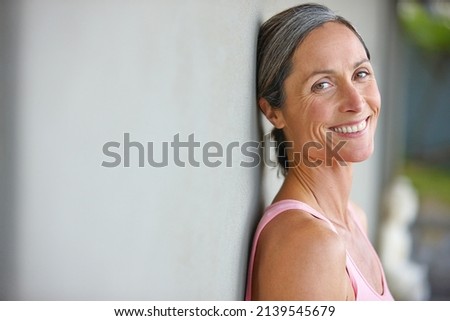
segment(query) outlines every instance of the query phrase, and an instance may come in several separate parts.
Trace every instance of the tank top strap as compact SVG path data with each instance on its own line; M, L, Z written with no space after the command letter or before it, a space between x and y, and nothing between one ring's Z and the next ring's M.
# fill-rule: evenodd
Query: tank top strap
M315 217L324 221L328 223L331 229L336 233L338 232L335 227L328 218L307 204L297 200L291 199L285 199L287 200L282 200L272 204L267 207L263 217L261 221L261 231L266 224L270 222L273 218L282 213L289 210L300 210L308 213Z

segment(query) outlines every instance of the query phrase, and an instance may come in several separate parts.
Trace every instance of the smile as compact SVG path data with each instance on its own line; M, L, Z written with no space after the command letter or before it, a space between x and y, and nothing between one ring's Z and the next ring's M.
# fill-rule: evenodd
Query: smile
M360 122L357 124L351 125L347 125L331 128L334 132L341 133L356 133L364 130L367 126L367 119L364 119L364 120Z

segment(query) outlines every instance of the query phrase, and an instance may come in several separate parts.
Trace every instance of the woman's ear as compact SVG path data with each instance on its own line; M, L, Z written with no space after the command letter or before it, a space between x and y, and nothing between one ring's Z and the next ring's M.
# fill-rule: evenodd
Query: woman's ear
M276 108L272 107L268 101L264 98L260 98L258 102L259 106L261 110L269 121L273 124L275 128L281 129L285 126L284 119L284 118L280 109L281 108Z

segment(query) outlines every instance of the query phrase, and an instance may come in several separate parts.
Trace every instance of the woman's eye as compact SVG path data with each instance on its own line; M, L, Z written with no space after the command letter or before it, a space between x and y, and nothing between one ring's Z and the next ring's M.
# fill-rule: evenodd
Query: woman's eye
M331 84L328 82L322 82L318 83L313 86L313 90L315 91L319 91L327 89L331 87Z
M360 79L366 78L369 74L367 71L360 71L356 73L356 77Z

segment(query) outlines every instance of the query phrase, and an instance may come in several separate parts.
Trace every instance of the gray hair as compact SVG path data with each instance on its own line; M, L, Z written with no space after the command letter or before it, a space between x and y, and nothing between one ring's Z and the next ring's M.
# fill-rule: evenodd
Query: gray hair
M296 49L311 32L317 28L328 22L336 22L344 25L354 32L361 42L365 50L368 59L370 59L370 54L362 38L349 21L335 13L323 5L309 3L293 7L277 14L268 20L261 26L258 38L257 53L257 99L264 98L274 108L281 108L285 102L284 83L286 79L290 74L292 70L292 58ZM278 160L283 170L283 174L287 174L287 164L288 160L285 151L286 144L284 134L282 129L273 128L272 135L276 141Z

